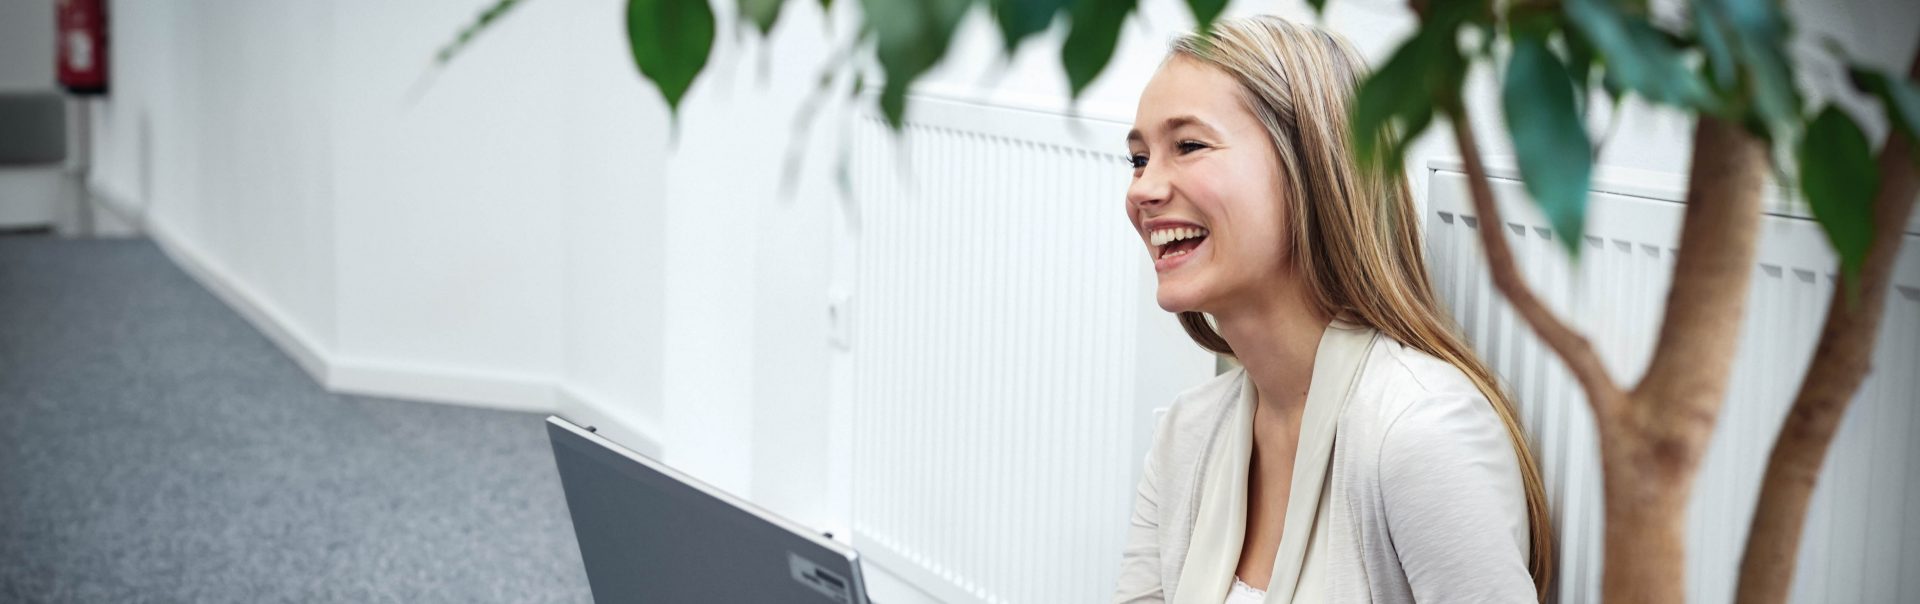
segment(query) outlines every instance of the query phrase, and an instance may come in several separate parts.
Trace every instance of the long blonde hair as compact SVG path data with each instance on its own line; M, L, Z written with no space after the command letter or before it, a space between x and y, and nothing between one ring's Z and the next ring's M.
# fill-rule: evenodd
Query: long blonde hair
M1553 569L1551 527L1542 479L1513 407L1490 369L1465 342L1437 301L1426 269L1416 212L1405 175L1396 166L1364 171L1355 163L1348 128L1348 110L1366 71L1365 62L1339 34L1269 16L1217 21L1207 31L1178 37L1169 56L1184 56L1219 69L1239 81L1244 102L1268 131L1286 179L1292 266L1305 284L1309 301L1331 316L1350 317L1406 345L1446 361L1464 372L1488 399L1507 430L1522 472L1531 532L1529 569L1542 599L1547 594ZM1232 349L1200 312L1181 312L1179 322L1199 345L1218 354L1233 355Z

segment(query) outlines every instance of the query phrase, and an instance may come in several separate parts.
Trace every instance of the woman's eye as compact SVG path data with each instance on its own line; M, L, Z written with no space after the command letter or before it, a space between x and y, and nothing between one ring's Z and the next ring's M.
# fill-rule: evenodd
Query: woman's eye
M1146 167L1147 163L1147 156L1143 154L1132 154L1127 159L1129 165L1134 169L1140 169Z
M1179 143L1178 148L1183 154L1192 152L1207 148L1205 144L1195 141L1183 141Z

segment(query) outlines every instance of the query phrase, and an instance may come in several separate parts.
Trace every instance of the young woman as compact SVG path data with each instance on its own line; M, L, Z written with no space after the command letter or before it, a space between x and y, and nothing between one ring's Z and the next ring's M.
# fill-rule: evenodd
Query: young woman
M1138 490L1115 601L1120 602L1532 602L1546 587L1551 546L1542 485L1511 405L1490 371L1453 330L1430 286L1408 185L1397 169L1366 172L1353 162L1346 115L1365 68L1359 56L1337 34L1271 17L1219 22L1208 32L1180 38L1141 96L1129 145L1133 175L1125 206L1158 274L1157 302L1177 317L1198 345L1238 360L1240 367L1181 395L1161 421Z

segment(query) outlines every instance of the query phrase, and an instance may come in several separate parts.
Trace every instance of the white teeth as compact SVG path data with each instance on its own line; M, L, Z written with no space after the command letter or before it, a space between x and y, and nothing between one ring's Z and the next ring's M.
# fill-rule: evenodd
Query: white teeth
M1197 227L1174 227L1156 230L1150 233L1150 243L1155 246L1163 246L1176 241L1204 236L1208 231Z

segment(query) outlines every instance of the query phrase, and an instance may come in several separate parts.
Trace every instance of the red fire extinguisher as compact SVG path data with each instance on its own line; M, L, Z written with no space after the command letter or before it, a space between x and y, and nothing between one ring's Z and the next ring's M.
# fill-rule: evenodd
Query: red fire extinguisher
M108 87L108 48L106 0L58 0L56 21L57 35L56 43L57 77L61 85L71 93L85 95L104 95Z

